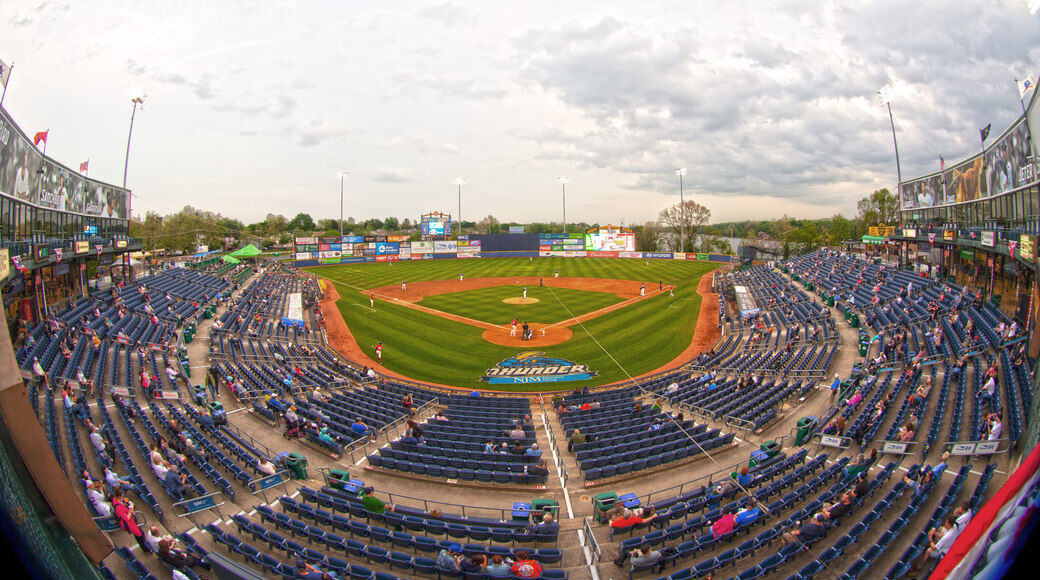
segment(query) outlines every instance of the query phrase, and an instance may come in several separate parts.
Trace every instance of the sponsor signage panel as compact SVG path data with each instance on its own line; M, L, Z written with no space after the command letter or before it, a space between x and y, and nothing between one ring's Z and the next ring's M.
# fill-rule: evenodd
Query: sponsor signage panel
M980 241L981 245L991 247L995 246L995 233L992 231L981 231L981 237Z

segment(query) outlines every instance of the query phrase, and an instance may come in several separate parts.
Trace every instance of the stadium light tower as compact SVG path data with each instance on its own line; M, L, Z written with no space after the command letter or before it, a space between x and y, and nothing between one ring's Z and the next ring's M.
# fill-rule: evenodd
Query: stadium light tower
M563 215L563 233L566 234L566 230L567 226L566 221L566 185L569 181L569 178L566 176L559 176L557 180L561 183L562 189Z
M131 89L130 94L132 105L132 112L130 122L124 167L124 172L122 184L123 188L126 189L128 165L134 118L139 105L143 108L144 101L146 97L146 93L141 89L136 87Z
M876 93L879 104L883 106L887 107L892 131L895 152L897 171L897 202L901 204L902 200L901 187L901 172L897 140L894 125L894 120L890 104L891 98L891 85L886 83Z
M468 179L464 177L454 177L453 182L458 186L458 235L461 236L462 221L461 218L461 188L463 184L467 183Z
M341 184L340 199L341 203L341 207L339 225L340 236L342 239L343 233L343 218L344 196L344 182L346 178L350 175L348 171L338 171L337 174L340 180Z
M684 213L683 178L686 174L687 170L684 166L675 170L675 174L679 176L680 184L680 252L684 254Z

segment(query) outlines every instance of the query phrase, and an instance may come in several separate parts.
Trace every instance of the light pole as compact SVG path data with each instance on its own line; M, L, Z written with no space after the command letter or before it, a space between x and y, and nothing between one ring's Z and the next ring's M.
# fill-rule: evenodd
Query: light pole
M122 185L124 189L126 188L127 178L128 164L132 134L133 124L138 105L143 106L146 95L144 92L138 89L134 89L131 93L132 105L132 111L128 135Z
M458 234L460 238L461 236L462 221L461 216L461 189L462 185L466 183L468 179L464 177L454 177L453 182L458 186Z
M341 240L342 242L343 230L343 219L344 197L344 182L346 178L350 175L348 171L338 171L336 175L340 178L341 186L340 197L341 205L340 210L339 228Z
M566 176L559 176L557 180L561 183L562 189L563 215L563 233L566 234L566 229L567 225L566 222L566 185L569 181L569 178Z
M684 221L685 223L684 212L683 179L687 171L685 167L675 169L675 174L679 176L680 180L680 252L684 254Z
M890 104L891 96L891 86L886 83L876 93L879 103L887 107L890 119L890 123L892 131L895 152L897 171L897 202L902 208L901 177L901 172L896 134L894 126L894 120Z

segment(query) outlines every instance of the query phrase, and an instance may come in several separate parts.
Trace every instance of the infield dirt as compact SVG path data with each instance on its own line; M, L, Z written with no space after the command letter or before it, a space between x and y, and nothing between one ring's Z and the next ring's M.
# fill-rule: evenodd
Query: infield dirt
M625 301L586 314L550 325L530 323L535 338L525 341L520 339L520 329L512 336L510 324L500 326L428 308L415 304L427 296L506 285L538 287L539 277L494 277L462 280L419 281L408 283L406 291L395 285L362 290L362 294L397 303L404 306L485 329L481 336L490 343L527 349L558 344L570 339L574 333L569 327L662 293L669 289L648 291L645 296L639 296L642 281L593 278L555 278L550 281L552 287L615 293ZM357 344L336 304L339 298L336 285L328 283L321 303L329 346L357 364L369 366L390 377L410 379L379 364ZM722 334L716 322L718 295L711 291L711 275L708 273L700 278L697 291L701 298L700 310L691 344L666 365L639 376L646 376L679 366L711 348Z

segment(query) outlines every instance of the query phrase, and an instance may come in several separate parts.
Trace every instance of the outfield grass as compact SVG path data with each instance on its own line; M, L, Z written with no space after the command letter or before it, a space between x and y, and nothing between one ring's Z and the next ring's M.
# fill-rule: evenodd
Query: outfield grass
M517 285L503 285L494 287L429 296L418 302L422 306L497 325L507 324L515 317L521 322L532 322L552 324L615 304L625 300L613 293L561 288L550 289L534 285L528 287L527 297L540 300L532 304L507 304L502 301L509 298L519 298L521 290Z
M384 347L383 365L412 379L475 388L528 391L565 389L610 383L653 370L667 364L687 347L692 339L700 303L696 288L701 276L719 266L708 262L667 260L643 260L595 258L485 258L465 260L433 260L324 266L307 269L335 283L341 297L338 306L360 347L371 354L376 343L382 340ZM572 328L573 336L568 342L541 348L548 355L587 365L599 375L586 381L541 384L491 385L479 380L487 368L526 349L491 344L481 338L481 329L377 299L375 311L369 308L368 296L361 290L408 281L456 279L461 271L466 277L539 276L550 279L557 268L563 277L587 277L641 280L653 287L658 281L676 286L674 298L662 293ZM571 308L570 298L561 300Z

